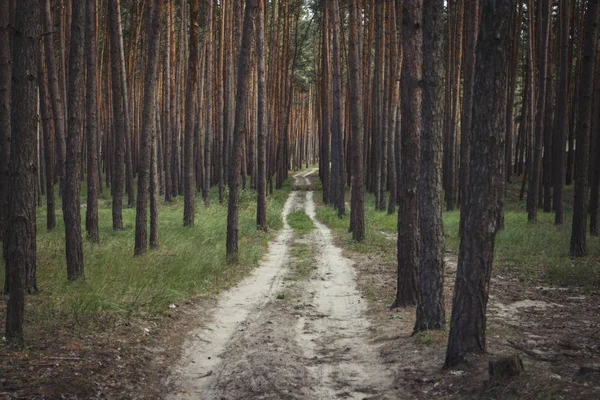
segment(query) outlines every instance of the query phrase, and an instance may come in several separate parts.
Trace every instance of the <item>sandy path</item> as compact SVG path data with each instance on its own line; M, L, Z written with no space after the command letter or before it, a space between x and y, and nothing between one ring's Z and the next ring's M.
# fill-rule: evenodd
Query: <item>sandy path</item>
M342 256L342 250L334 245L331 231L316 219L313 192L292 192L284 209L284 228L270 245L268 254L257 270L239 285L221 296L213 313L213 322L193 335L186 344L185 354L179 365L174 369L172 381L177 391L168 397L172 399L324 399L407 398L393 386L393 372L379 359L377 349L369 337L369 323L366 317L367 307L356 287L356 280L352 261ZM299 261L289 256L289 249L294 242L310 246L314 255L314 269L308 278L290 280L288 275ZM295 238L285 219L289 212L303 207L317 228L305 238ZM295 175L295 186L310 186L310 177L316 170L307 170Z

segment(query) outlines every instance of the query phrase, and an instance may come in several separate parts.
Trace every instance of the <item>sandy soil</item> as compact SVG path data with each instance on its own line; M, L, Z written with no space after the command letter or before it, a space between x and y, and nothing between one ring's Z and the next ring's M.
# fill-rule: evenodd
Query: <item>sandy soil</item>
M332 398L359 399L370 398L387 399L406 397L403 392L394 387L393 370L380 357L371 334L371 325L367 317L368 306L358 290L352 261L342 255L342 250L335 245L331 231L316 219L312 191L294 191L285 205L284 218L290 211L303 207L317 228L304 238L297 238L287 224L270 247L267 256L255 273L219 298L211 324L193 333L185 345L185 354L170 378L174 391L168 398L175 399L197 398L216 399L258 398L263 399L328 399ZM306 260L298 260L290 255L290 249L296 242L310 247L313 261L311 273L298 279L283 279L294 274L295 265ZM295 176L295 186L299 188L311 188L309 177L315 170L307 170Z
M169 399L467 399L475 398L532 399L600 399L600 296L596 293L586 293L573 288L550 288L520 278L517 273L506 270L493 272L488 317L488 354L471 357L466 365L450 370L442 370L448 332L434 332L412 336L415 308L389 309L394 299L396 274L395 257L382 254L362 254L340 249L347 239L333 233L315 218L315 201L311 189L316 181L316 170L307 170L295 176L295 190L286 204L284 218L289 212L303 209L317 227L305 237L297 237L287 223L269 249L268 255L254 274L220 297L208 313L211 322L194 331L185 342L182 359L171 370ZM499 385L489 383L488 361L518 353L525 363L525 374ZM454 255L446 254L445 301L449 318L457 261ZM299 259L294 256L296 245L311 249ZM393 232L379 232L393 243L396 237ZM309 273L297 273L309 263Z

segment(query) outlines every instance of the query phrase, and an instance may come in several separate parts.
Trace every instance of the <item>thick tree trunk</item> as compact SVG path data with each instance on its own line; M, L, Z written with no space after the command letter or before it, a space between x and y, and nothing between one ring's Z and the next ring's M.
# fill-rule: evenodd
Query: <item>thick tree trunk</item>
M352 135L352 154L351 217L352 235L354 241L363 241L365 236L364 215L364 180L363 139L364 134L363 115L363 83L361 65L360 44L362 39L361 16L361 9L357 2L350 2L350 9L349 32L349 53L348 57L350 84L350 91Z
M98 207L99 186L98 165L98 137L97 114L97 52L96 15L97 13L95 1L86 1L86 25L85 46L86 68L86 113L85 120L87 147L87 198L86 221L86 229L89 240L93 242L99 242Z
M233 141L232 170L231 178L229 184L230 189L228 207L226 252L227 258L230 262L237 262L238 256L238 225L240 182L241 158L242 142L245 135L246 128L246 117L248 105L250 61L251 46L254 34L254 25L252 21L253 15L256 15L258 0L246 0L246 6L243 29L242 42L238 60L237 92L236 99L236 106Z
M474 92L475 103L473 109L473 126L470 156L469 191L461 211L461 219L465 220L461 234L457 276L454 292L450 331L445 366L452 367L462 361L467 353L484 353L486 348L486 312L495 240L504 193L503 182L507 70L510 33L510 14L514 9L514 0L483 0L479 41L477 52Z
M576 129L576 136L577 144L575 158L575 177L573 219L570 249L570 254L576 258L587 255L586 240L587 210L587 201L588 191L587 184L589 149L589 141L592 113L594 78L596 55L596 50L600 12L598 5L599 0L589 0L584 23L582 58L582 66L579 86L578 115Z
M71 38L69 54L68 88L67 95L69 104L68 109L68 120L65 180L63 196L63 212L65 228L67 270L67 278L71 280L84 277L84 265L81 224L80 189L81 152L83 120L84 116L84 72L85 2L73 0L72 7L73 13L71 21Z
M23 0L18 2L16 9L12 58L14 68L11 97L12 143L8 184L9 204L6 235L5 256L10 291L6 314L6 339L18 345L23 345L24 297L25 291L33 283L31 275L35 273L36 257L36 223L35 200L37 130L38 126L37 103L38 92L36 70L36 55L40 33L40 6L38 1Z
M423 14L423 95L422 118L423 127L421 139L421 164L419 186L420 248L418 274L418 299L414 332L445 329L444 282L444 234L442 216L442 167L444 100L444 69L442 64L437 61L443 57L443 0L436 0L425 3Z
M156 133L156 102L157 88L161 9L163 0L155 0L145 3L145 11L146 29L148 33L148 65L145 77L144 101L143 108L139 173L138 174L138 191L136 213L136 221L134 254L139 255L146 252L148 243L147 234L148 197L149 191L152 143Z
M422 29L423 7L423 0L406 0L403 4L403 16L402 25L403 29L402 92L401 98L402 106L402 123L401 167L402 171L401 186L399 199L397 252L398 268L397 294L394 307L414 305L417 300L417 271L419 259L419 243L420 239L419 226L418 189L421 157L420 140L422 124L421 114L422 106L422 97L423 35Z

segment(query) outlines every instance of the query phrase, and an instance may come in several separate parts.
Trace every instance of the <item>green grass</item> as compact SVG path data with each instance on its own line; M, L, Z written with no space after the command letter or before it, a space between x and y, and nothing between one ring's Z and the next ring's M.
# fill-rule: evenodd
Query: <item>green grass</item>
M74 282L66 282L65 241L62 211L57 207L57 228L49 233L45 228L45 207L37 209L37 275L40 294L27 297L26 314L27 324L43 328L56 324L79 323L100 324L117 319L127 319L131 317L154 318L168 311L171 303L179 304L198 296L206 296L232 284L255 266L263 255L271 235L255 229L256 197L254 191L242 191L240 202L239 227L239 262L235 265L227 263L225 255L227 208L227 200L220 206L216 190L211 191L211 205L205 208L201 196L196 196L195 227L183 228L183 200L180 196L171 204L160 204L160 248L138 257L133 257L135 222L135 209L123 209L124 231L112 231L110 192L105 188L99 202L100 244L94 245L84 239L85 280ZM285 187L267 198L267 219L270 229L282 228L281 212L291 186L286 182ZM3 287L4 266L0 263L0 288ZM82 224L85 220L85 210L82 208Z
M316 253L313 247L305 243L298 242L294 242L291 247L290 251L290 255L295 259L293 263L294 272L294 276L296 279L305 278L309 277L315 268L315 257Z
M303 237L315 228L314 224L310 218L305 212L301 211L298 211L291 213L287 216L287 220L290 226L296 233L299 237Z
M507 268L518 272L524 279L540 279L551 285L580 286L589 289L600 287L600 239L587 236L588 256L574 261L568 255L570 241L572 208L572 187L566 188L565 195L566 223L558 227L554 225L554 214L539 211L537 223L528 223L525 202L518 199L520 181L508 186L505 202L505 228L497 233L494 267L498 269ZM374 195L367 193L365 197L365 240L359 243L353 242L347 232L349 224L349 216L339 219L334 209L320 204L317 210L317 217L341 235L342 245L350 250L365 253L376 253L382 255L387 262L395 263L396 254L394 236L397 230L397 214L388 215L386 211L375 211ZM443 213L446 251L458 253L460 211L452 211ZM321 193L317 193L314 198L321 199Z

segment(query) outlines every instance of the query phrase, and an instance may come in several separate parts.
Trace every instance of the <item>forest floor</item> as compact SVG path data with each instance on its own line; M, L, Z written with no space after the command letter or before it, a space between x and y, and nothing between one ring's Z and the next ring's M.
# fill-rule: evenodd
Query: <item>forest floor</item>
M269 399L374 399L553 398L599 398L600 391L600 294L588 288L550 286L539 280L524 277L518 271L507 268L493 271L488 316L488 354L469 358L468 363L452 370L442 370L448 332L437 332L412 335L415 308L390 310L395 292L395 232L378 231L381 252L351 244L346 233L338 229L330 230L320 217L330 212L315 198L319 193L304 189L318 187L315 172L310 170L296 175L295 189L286 204L284 217L304 210L316 228L300 234L287 221L262 264L251 276L219 298L208 320L188 337L183 347L183 354L167 381L171 389L168 399L231 399L246 398ZM489 361L518 353L524 362L525 374L507 381L490 384L488 370ZM445 288L447 315L450 311L452 290L456 273L456 255L447 253Z
M282 207L284 224L255 270L245 266L224 284L202 296L182 301L162 315L109 320L113 327L92 331L80 321L51 330L54 340L42 331L28 331L29 345L25 350L12 350L0 344L0 399L183 399L459 399L468 398L561 399L600 398L600 296L597 283L598 245L592 238L586 278L590 285L568 283L583 280L564 273L581 265L572 263L561 269L566 257L554 257L548 243L561 247L547 238L533 245L532 253L544 253L544 261L526 252L518 257L533 259L535 264L555 262L559 265L544 277L520 269L509 251L533 231L511 231L514 215L507 213L507 231L498 238L497 252L502 261L493 271L488 316L488 354L471 357L466 364L451 370L442 370L447 338L447 331L412 335L415 308L391 310L396 281L395 216L370 210L372 198L367 198L367 241L354 244L347 232L348 217L339 220L332 209L323 205L316 170L306 170L294 176L294 188ZM457 233L453 231L457 214L445 213L447 253L445 276L446 311L449 318L456 267ZM488 361L518 353L524 361L525 374L499 384L489 384ZM32 299L41 308L48 299L48 292ZM64 309L52 314L60 322ZM549 230L544 224L530 229Z

